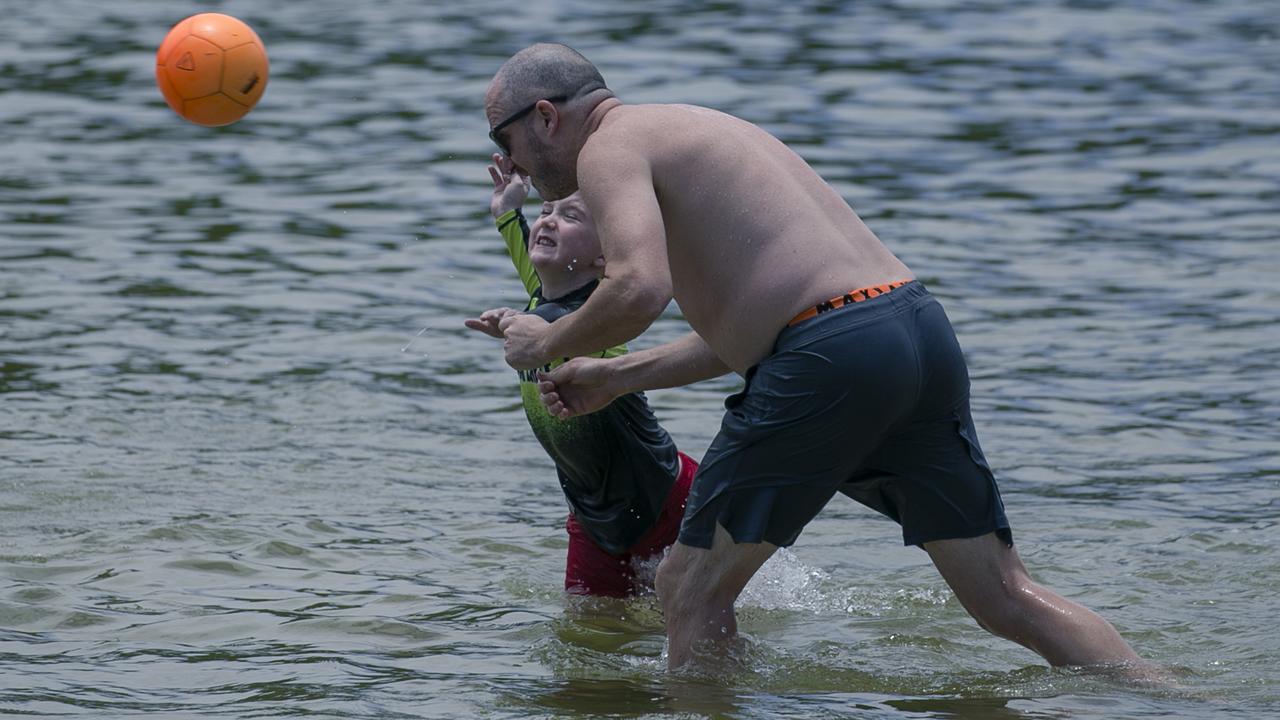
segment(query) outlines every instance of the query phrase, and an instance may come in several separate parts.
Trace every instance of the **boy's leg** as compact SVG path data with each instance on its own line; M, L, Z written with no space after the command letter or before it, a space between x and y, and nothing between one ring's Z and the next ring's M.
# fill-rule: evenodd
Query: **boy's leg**
M634 593L634 575L630 556L611 555L595 543L581 526L574 515L570 514L566 523L569 538L565 574L565 591L571 594L617 597L626 597Z
M679 453L680 461L680 469L677 477L673 482L663 507L650 529L626 552L638 560L647 560L656 555L661 555L676 542L693 479L699 466L697 462L683 453Z
M677 542L659 567L655 584L664 615L668 640L668 667L673 669L682 666L692 658L694 646L706 641L721 643L736 637L737 629L733 604L752 576L778 548L770 543L735 543L723 526L717 525L711 549L704 549Z
M965 609L986 630L1034 650L1054 666L1105 666L1138 665L1143 663L1111 624L1092 611L1032 581L1014 548L1001 541L994 532L975 538L934 541L923 544L924 548Z
M565 587L568 593L622 597L629 596L646 589L651 576L647 578L638 575L636 564L662 554L676 539L691 483L698 466L698 462L680 452L681 463L679 475L673 483L662 512L649 532L623 555L613 555L600 548L586 533L572 513L566 523L570 541L566 565Z

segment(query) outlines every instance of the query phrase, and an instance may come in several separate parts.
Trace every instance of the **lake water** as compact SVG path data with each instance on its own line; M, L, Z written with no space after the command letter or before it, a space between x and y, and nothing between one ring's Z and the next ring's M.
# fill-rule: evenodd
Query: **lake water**
M682 718L1063 718L1280 716L1280 432L1280 15L1270 0L730 2L178 2L0 2L0 612L0 714L8 716L431 718L625 717ZM759 122L801 152L944 301L970 360L976 421L1002 487L1022 555L1037 579L1104 614L1144 657L1174 669L1181 689L1139 689L1044 665L1036 655L983 633L964 613L920 550L902 547L896 526L840 496L748 589L742 601L745 662L719 673L666 673L660 616L652 597L623 602L568 599L562 592L565 508L551 465L530 434L497 342L462 328L463 317L522 298L489 217L483 88L510 52L547 38L583 49L625 101L692 101ZM243 122L218 130L186 124L164 107L153 80L154 49L173 22L208 9L247 19L266 42L273 68L265 99ZM650 395L660 416L685 451L701 456L738 381L730 377ZM674 306L635 346L675 339L685 328Z

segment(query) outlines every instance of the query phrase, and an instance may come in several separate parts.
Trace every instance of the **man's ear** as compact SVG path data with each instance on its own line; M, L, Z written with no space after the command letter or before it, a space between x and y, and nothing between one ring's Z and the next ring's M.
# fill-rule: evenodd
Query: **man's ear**
M547 135L553 134L559 126L559 111L552 102L544 99L538 102L535 111L535 122L539 123L545 130Z

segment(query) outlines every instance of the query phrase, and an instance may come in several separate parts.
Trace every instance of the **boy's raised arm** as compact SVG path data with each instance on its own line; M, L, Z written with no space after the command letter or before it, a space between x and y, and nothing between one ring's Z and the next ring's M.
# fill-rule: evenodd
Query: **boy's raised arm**
M510 160L499 154L492 155L493 164L488 167L494 187L490 208L509 255L526 291L531 297L540 286L540 281L528 253L529 228L520 210L528 195L528 180L515 172Z

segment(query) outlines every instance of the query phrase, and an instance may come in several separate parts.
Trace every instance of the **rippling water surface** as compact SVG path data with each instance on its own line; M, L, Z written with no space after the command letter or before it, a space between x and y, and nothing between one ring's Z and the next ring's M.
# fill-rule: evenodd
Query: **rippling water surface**
M1279 712L1280 440L1280 18L1271 2L1167 0L767 2L170 2L7 1L0 16L0 627L0 713L35 716L588 717L881 718L1256 717ZM482 91L495 68L514 50L541 39L564 39L592 57L624 100L704 103L759 122L801 151L945 302L971 362L977 419L1027 563L1040 580L1104 613L1145 657L1175 669L1183 689L1139 690L1044 666L1034 654L988 636L969 620L918 549L901 548L894 525L839 497L743 597L744 662L715 676L666 674L660 616L651 597L624 603L567 599L561 592L565 510L550 464L529 433L497 345L462 328L462 318L521 297L489 218ZM170 24L197 10L222 10L250 21L269 47L273 72L263 103L240 124L211 130L183 123L164 106L152 80L153 51ZM651 394L660 415L686 451L705 451L734 378ZM674 307L637 345L675 338L684 328Z

